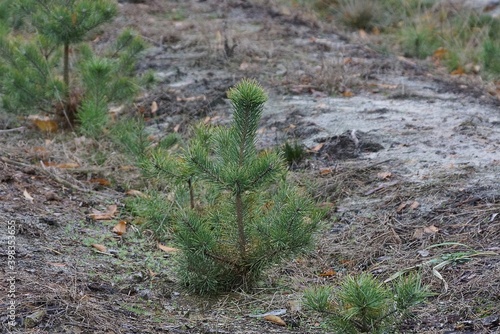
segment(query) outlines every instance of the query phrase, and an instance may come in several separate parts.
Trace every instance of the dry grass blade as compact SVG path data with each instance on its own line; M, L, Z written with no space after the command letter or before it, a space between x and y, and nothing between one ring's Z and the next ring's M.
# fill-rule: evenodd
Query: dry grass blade
M448 284L438 270L441 269L450 264L470 261L472 257L483 256L497 256L497 253L490 251L482 252L474 250L469 251L450 253L446 253L438 257L433 258L420 264L403 269L395 273L385 280L384 283L389 282L399 277L412 270L432 265L432 271L433 275L443 282L444 293L448 291ZM461 243L453 242L448 242L429 246L425 249L429 249L444 246L463 246L472 250L472 248Z

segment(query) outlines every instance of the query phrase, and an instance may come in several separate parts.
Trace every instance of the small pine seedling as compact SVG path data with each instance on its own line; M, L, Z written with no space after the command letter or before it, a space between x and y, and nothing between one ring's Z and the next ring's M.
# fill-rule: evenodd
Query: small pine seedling
M259 84L251 80L243 80L227 93L235 113L231 127L198 127L182 156L170 159L177 175L181 176L189 190L192 204L180 210L176 231L178 246L182 251L179 259L178 274L185 286L198 293L216 293L236 288L249 288L254 284L264 269L304 250L311 242L321 215L310 198L301 193L299 189L286 182L286 163L280 153L268 151L260 152L256 150L257 129L267 96Z

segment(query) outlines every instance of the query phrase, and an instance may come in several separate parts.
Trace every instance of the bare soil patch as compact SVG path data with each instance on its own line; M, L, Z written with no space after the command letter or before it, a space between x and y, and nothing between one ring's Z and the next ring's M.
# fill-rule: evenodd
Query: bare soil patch
M225 124L231 119L225 92L242 77L257 78L269 92L270 98L261 125L259 147L279 146L286 140L298 140L310 149L307 159L296 167L291 176L330 210L312 253L271 270L255 291L233 293L209 299L188 295L176 285L171 256L157 248L157 240L147 231L141 231L123 207L124 189L138 185L138 171L106 142L99 142L67 133L47 137L33 131L0 133L0 238L5 246L8 221L16 225L16 328L8 328L5 312L0 313L2 333L331 333L325 318L299 307L303 289L320 284L336 285L345 275L368 271L384 280L402 269L419 266L436 295L416 311L417 318L404 324L403 333L495 333L499 332L500 298L500 113L498 100L470 77L450 77L428 64L376 53L372 48L314 20L308 13L266 1L133 1L120 3L120 17L99 39L104 44L122 27L133 26L152 44L138 70L154 69L161 83L146 95L127 111L146 115L149 133L162 137L175 129L184 134L195 121ZM129 232L120 238L110 231L117 222L96 222L87 218L93 209L104 210L113 203L119 207L119 217L130 221ZM285 307L287 328L247 316ZM58 163L75 162L80 167L69 169L40 166L40 160ZM98 253L90 246L94 243L106 245L110 254ZM31 327L29 319L40 311L44 313ZM2 292L0 302L4 311L9 299ZM155 115L150 113L153 100L160 106ZM93 182L100 178L112 181L108 186ZM7 280L2 280L0 290L8 291ZM7 258L6 248L2 246L0 258ZM3 276L10 274L4 265L1 270ZM332 269L334 275L320 275Z

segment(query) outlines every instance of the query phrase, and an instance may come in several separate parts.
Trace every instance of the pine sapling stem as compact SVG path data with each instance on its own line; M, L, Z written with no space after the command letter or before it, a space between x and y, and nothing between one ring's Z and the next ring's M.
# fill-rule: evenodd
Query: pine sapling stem
M246 238L244 229L243 214L243 206L242 195L240 191L239 190L236 194L236 207L237 221L239 240L240 255L243 260L247 259L246 258Z
M188 179L188 183L190 198L190 203L191 209L193 209L195 208L194 197L194 193L193 189L192 180L191 178Z
M73 125L72 125L68 115L69 114L70 102L70 90L69 67L69 43L65 43L64 46L63 70L63 78L66 89L64 105L63 111L65 116L66 120L71 128L73 128Z
M70 90L69 84L70 86L69 73L69 43L65 43L64 45L64 49L63 70L63 79L67 90L66 95L66 104L70 103L69 102Z

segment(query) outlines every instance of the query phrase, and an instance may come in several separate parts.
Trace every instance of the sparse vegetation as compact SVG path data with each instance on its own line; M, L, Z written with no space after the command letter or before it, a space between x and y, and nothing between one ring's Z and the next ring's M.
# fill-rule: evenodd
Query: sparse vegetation
M338 13L343 23L350 28L369 30L376 26L381 16L381 9L379 1L363 0L341 0L338 6Z
M301 162L306 156L306 152L303 146L297 142L295 141L292 143L286 141L282 148L284 157L288 164L288 165L293 166Z
M422 59L434 56L434 60L439 62L455 73L479 73L485 77L499 78L499 71L495 55L498 50L500 42L500 20L466 7L462 4L453 5L427 0L406 0L402 1L386 0L371 1L361 0L350 0L328 1L318 0L300 4L317 11L320 17L326 18L335 17L335 22L339 22L348 29L362 29L369 33L374 32L372 42L380 47L388 48L397 53L401 53L406 56ZM379 38L380 33L385 38Z

